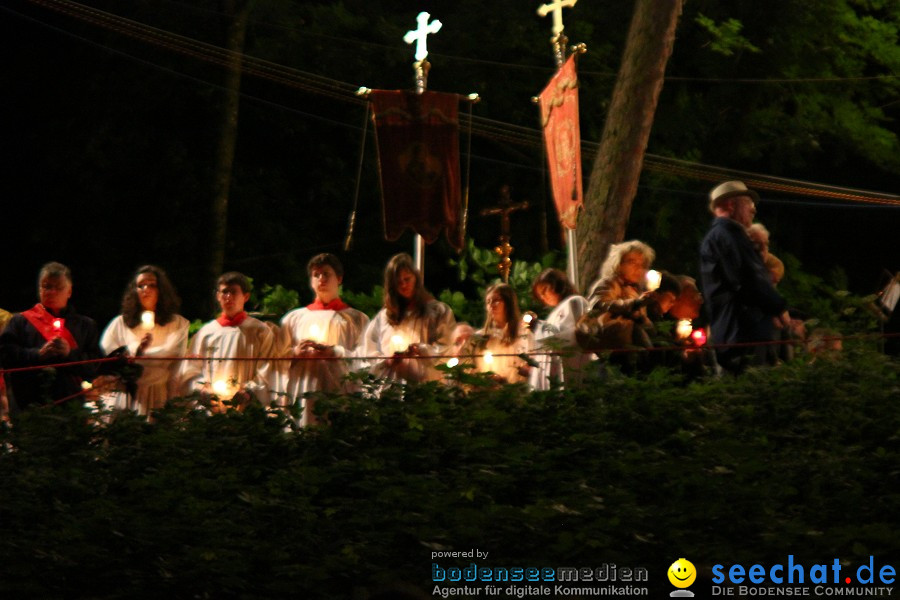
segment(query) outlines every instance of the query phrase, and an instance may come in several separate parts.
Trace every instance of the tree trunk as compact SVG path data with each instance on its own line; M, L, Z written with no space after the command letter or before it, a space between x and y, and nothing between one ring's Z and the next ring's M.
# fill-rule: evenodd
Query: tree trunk
M212 253L209 269L210 285L211 287L224 268L227 233L228 207L237 134L241 78L242 74L242 60L247 26L252 0L224 0L224 9L232 18L228 27L226 46L229 53L224 82L225 89L220 116L220 134L213 176L212 218L210 246Z
M619 74L615 85L598 152L593 167L585 200L585 209L577 225L578 247L578 267L583 287L589 285L597 276L610 244L623 240L638 182L667 62L672 52L676 27L682 8L683 0L636 0Z

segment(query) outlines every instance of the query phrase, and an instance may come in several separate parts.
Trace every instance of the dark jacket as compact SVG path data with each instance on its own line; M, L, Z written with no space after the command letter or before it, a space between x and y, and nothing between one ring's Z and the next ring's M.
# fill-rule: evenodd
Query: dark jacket
M101 353L98 343L99 336L96 324L91 318L79 315L70 305L58 315L65 319L65 326L72 334L78 346L66 358L52 357L42 358L39 354L40 349L47 341L23 315L17 313L0 335L0 363L5 368L14 368L74 362L99 358ZM81 381L93 379L97 364L62 367L52 370L38 370L7 374L6 378L18 409L22 409L34 404L68 397L81 391Z
M754 248L743 226L729 218L719 217L714 220L710 229L702 242L700 252L700 268L705 306L710 317L711 339L712 344L725 344L771 340L773 328L772 317L779 315L786 309L787 303L777 292L759 254Z

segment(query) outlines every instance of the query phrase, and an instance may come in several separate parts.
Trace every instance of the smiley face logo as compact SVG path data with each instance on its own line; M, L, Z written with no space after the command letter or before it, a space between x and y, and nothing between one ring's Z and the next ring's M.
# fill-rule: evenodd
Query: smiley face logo
M668 578L671 584L678 588L687 588L696 580L696 570L693 564L689 561L683 558L679 558L668 568Z

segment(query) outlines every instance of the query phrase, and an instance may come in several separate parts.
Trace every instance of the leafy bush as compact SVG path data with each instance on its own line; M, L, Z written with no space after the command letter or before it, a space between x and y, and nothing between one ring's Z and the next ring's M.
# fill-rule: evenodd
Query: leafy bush
M364 598L366 590L389 582L408 581L429 591L432 550L489 550L484 566L598 566L605 563L649 568L651 588L671 591L662 573L676 556L687 556L706 578L714 563L782 561L788 552L806 561L838 557L854 566L869 558L899 556L900 495L893 483L900 452L900 416L894 408L900 392L900 365L872 352L852 350L840 355L686 385L678 377L657 371L642 381L605 369L581 389L531 393L517 386L497 387L454 369L466 385L393 386L366 379L359 394L320 397L317 404L330 424L294 433L280 413L258 407L214 416L192 409L190 402L173 402L150 423L130 413L99 419L77 406L31 410L0 434L0 560L5 567L0 590L3 597ZM471 560L438 560L443 566L467 566Z

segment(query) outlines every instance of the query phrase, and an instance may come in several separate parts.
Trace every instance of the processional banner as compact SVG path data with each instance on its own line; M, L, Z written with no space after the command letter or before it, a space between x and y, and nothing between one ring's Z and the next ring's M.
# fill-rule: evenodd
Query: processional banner
M461 229L461 197L459 151L458 95L448 93L374 90L369 95L373 108L382 192L384 229L386 240L395 241L409 227L430 244L444 231L448 242L459 252L463 246L463 233Z
M575 229L578 213L583 204L580 129L579 130L578 85L574 53L568 59L540 94L541 119L547 156L552 191L560 222L566 229Z

